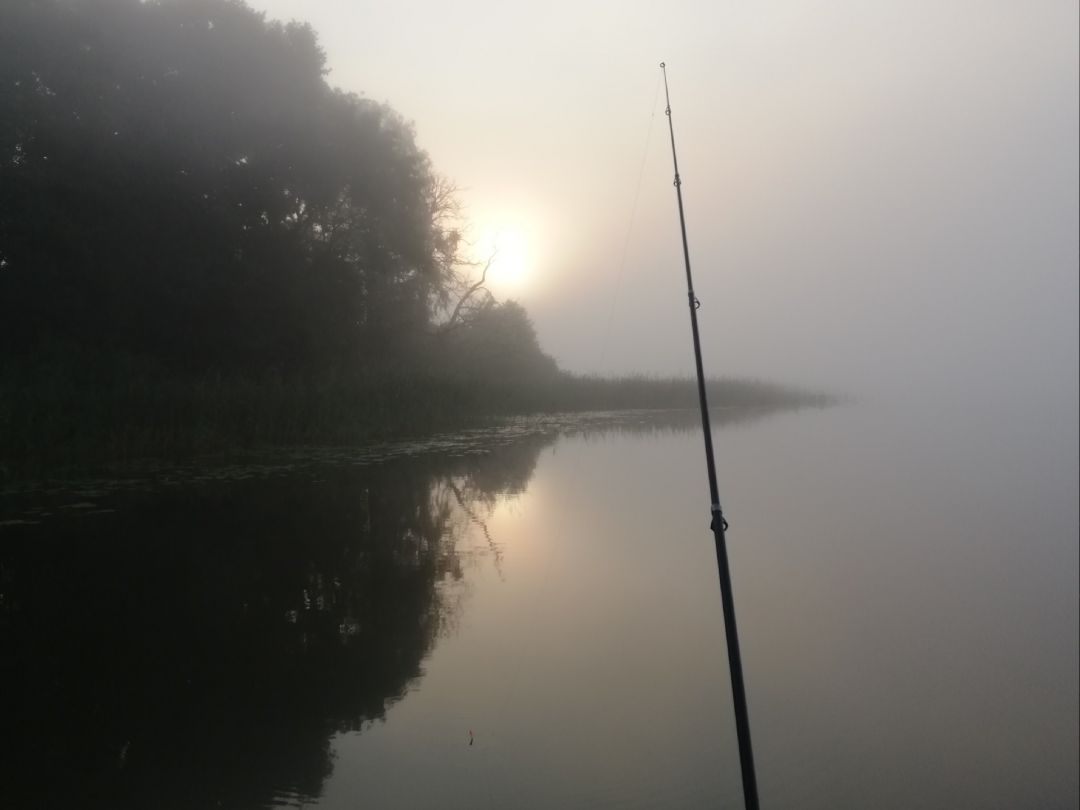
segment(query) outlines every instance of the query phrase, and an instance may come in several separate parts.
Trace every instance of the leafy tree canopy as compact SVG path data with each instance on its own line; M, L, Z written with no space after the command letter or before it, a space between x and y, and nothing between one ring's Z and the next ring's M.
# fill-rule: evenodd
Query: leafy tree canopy
M330 88L324 80L324 56L307 25L274 23L236 0L6 0L0 7L0 325L6 350L26 355L44 340L154 355L177 367L305 369L402 362L428 341L434 314L450 296L458 238L447 222L447 195L407 122L388 106Z

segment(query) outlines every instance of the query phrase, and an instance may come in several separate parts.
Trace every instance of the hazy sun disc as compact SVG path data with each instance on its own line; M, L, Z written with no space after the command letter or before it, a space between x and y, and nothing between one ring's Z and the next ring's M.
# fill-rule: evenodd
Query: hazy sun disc
M514 225L490 226L482 232L476 246L476 260L484 264L491 258L491 263L487 276L487 284L497 298L512 297L522 292L527 285L532 268L532 261L529 241L525 232L521 227Z

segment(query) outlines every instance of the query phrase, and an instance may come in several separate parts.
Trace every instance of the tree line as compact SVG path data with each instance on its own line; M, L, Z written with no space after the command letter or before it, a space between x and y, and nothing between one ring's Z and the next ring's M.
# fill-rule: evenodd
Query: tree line
M30 355L48 342L98 349L106 356L145 355L183 371L314 373L330 370L462 368L462 357L478 344L499 345L522 373L553 372L521 307L487 299L458 330L437 328L463 294L468 272L452 190L416 143L412 126L389 106L328 86L324 56L310 26L277 23L233 0L8 0L0 13L0 321L7 358Z
M693 406L696 399L690 380L601 380L564 374L541 348L526 310L514 301L497 302L483 285L485 265L470 261L453 185L439 175L417 143L412 125L390 106L328 86L324 53L309 25L272 22L237 0L6 0L0 4L0 472L72 461L196 453L275 443L346 442L457 426L486 416L560 410ZM727 381L713 404L790 404L807 400L788 389Z

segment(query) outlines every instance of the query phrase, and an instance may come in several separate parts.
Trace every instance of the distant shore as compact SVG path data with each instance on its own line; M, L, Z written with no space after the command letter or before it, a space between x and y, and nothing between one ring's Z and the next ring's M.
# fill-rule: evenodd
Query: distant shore
M57 369L29 378L0 378L0 480L124 465L148 459L175 460L302 445L362 446L391 439L424 437L436 432L479 426L499 417L573 412L697 408L696 384L692 379L637 376L614 378L559 373L543 380L502 380L384 375L363 377L326 376L308 379L284 379L273 374L254 378L218 375L184 377L141 371L87 377ZM710 407L786 407L829 406L837 400L828 394L748 379L713 379L708 386Z

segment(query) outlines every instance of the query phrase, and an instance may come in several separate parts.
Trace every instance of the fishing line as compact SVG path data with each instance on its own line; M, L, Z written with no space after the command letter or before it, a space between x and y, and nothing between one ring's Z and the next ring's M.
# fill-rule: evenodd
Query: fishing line
M614 291L611 296L603 333L600 343L601 349L599 367L603 369L613 316L625 271L629 245L636 217L645 170L647 164L663 75L657 74L647 131L638 170L635 191L623 242ZM514 657L513 668L500 701L494 712L494 718L505 719L507 706L517 693L522 669L526 656L526 647L535 646L523 643ZM548 588L554 554L553 544L549 542L537 592L537 602L542 604L551 595ZM500 579L505 580L499 570Z
M656 115L662 77L658 73L644 145L637 175L637 180L628 223L624 237L614 291L611 297L601 342L600 368L605 360L612 319L624 275L630 239L633 231ZM523 640L509 662L508 673L502 695L491 716L491 721L497 725L504 723L507 717L507 708L518 692L522 671L530 650L535 651L535 643ZM555 554L555 544L549 540L535 598L536 603L543 604L552 598L550 582ZM474 525L479 526L482 532L487 535L486 525L476 519L459 494L457 501ZM485 744L481 749L486 763L491 750ZM496 565L500 580L505 582L500 566ZM473 730L469 727L470 746L472 744Z
M536 645L523 641L514 657L516 661L513 672L508 682L500 703L496 710L496 717L503 717L508 703L516 690L528 647L532 648ZM542 605L550 594L548 587L554 553L554 543L549 540L546 544L547 550L534 601Z
M618 267L615 289L611 297L605 325L600 342L601 352L598 368L603 368L609 341L610 328L615 308L623 279L630 238L632 233L642 185L645 167L648 159L651 136L655 119L661 81L661 76L658 74L644 148L639 167L637 182L629 219L622 247L621 257Z
M487 701L490 711L486 713L486 722L479 726L474 724L479 717L469 719L469 745L475 747L480 757L473 759L478 781L484 781L484 775L490 773L492 756L497 753L499 757L505 757L512 746L513 735L506 737L503 733L508 722L520 726L520 719L513 721L508 710L517 698L525 664L535 662L537 641L533 635L527 633L518 635L508 644L509 650L502 658L501 699ZM551 582L557 543L548 538L538 580L530 602L537 606L538 611L553 598ZM514 792L518 801L527 805L529 797L520 794L520 786L503 786ZM488 784L488 796L492 806L497 806ZM555 527L549 534L555 536L561 535L561 527ZM507 579L498 571L500 581L505 585ZM480 524L471 520L474 532ZM467 515L469 510L459 503Z

